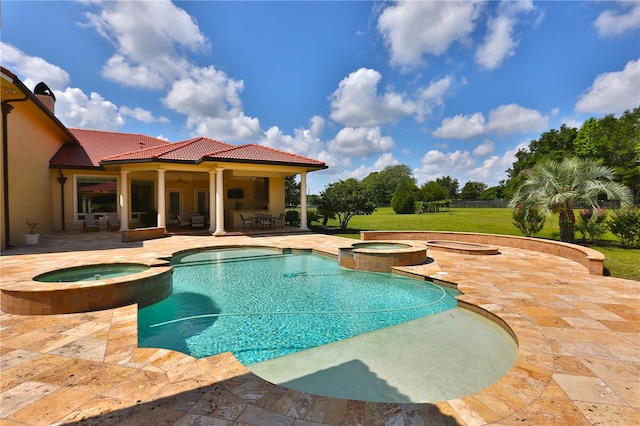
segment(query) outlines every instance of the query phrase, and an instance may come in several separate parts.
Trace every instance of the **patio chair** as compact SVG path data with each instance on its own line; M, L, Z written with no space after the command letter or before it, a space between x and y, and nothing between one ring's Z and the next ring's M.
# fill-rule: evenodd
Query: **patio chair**
M272 222L274 227L283 227L284 225L284 218L285 214L284 213L280 213L279 216L275 217L272 218Z
M107 229L110 230L119 230L121 225L117 215L117 213L113 212L107 214Z
M178 221L178 226L180 227L184 227L189 226L192 224L188 221L184 221L181 216L181 215L177 214L176 217Z
M85 213L84 215L84 219L83 230L86 231L92 230L99 231L99 225L96 219L95 214L96 213Z
M205 216L201 214L193 214L190 216L191 228L201 228L205 226Z
M254 220L250 218L246 220L242 214L240 214L240 217L242 221L242 229L245 229L245 226L248 225L250 229L253 229L254 225Z

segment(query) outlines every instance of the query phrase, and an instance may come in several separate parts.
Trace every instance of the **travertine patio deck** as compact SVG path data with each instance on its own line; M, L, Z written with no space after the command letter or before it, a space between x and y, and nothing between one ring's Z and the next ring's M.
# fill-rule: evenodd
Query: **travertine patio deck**
M501 247L500 256L472 256L431 250L429 254L436 262L404 269L457 283L464 294L461 299L501 318L514 331L519 343L518 359L512 370L498 382L470 396L431 404L388 404L332 399L293 391L266 382L249 372L228 353L200 360L168 350L137 349L137 307L131 306L90 313L43 316L20 316L0 314L0 424L103 424L315 425L320 424L370 425L481 424L581 425L594 424L640 425L640 282L589 275L586 268L572 261L536 252ZM311 248L338 255L338 248L354 241L317 234L281 236L179 236L137 243L121 243L118 232L56 234L35 247L12 249L1 256L2 286L56 268L113 260L148 262L182 249L218 245L270 245L282 247Z

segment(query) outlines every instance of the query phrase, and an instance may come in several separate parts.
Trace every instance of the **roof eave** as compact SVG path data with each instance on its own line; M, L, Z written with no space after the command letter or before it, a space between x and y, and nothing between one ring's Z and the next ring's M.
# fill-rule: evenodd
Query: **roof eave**
M70 140L73 144L81 144L77 139L63 123L34 95L24 84L20 79L9 71L2 67L3 74L11 78L13 83L18 89L24 93L26 97L36 105Z
M320 165L316 164L295 162L282 162L278 161L258 160L229 159L227 158L203 157L203 161L208 161L230 163L253 164L268 165L291 166L310 169L319 170L327 169L329 167L325 164Z

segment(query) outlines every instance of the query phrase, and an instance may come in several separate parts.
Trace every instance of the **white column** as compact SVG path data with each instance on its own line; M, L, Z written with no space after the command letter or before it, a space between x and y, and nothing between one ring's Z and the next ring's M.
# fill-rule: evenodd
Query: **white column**
M217 202L216 179L216 171L212 170L209 173L209 217L210 223L209 232L213 233L216 231L217 217L217 208L216 210Z
M157 224L158 227L166 227L166 202L165 179L165 169L156 169L158 174L157 195L158 199Z
M300 202L301 208L301 217L300 230L310 230L307 226L307 194L306 175L306 171L301 174L301 185L300 183L301 198Z
M120 231L125 231L129 229L128 224L130 215L129 211L128 200L129 195L128 192L129 185L128 184L128 175L129 171L121 170L120 183L120 197L119 202L121 214L121 224Z
M216 168L216 194L215 192L216 199L216 226L215 230L214 235L221 235L225 234L224 223L224 203L223 180L223 168Z

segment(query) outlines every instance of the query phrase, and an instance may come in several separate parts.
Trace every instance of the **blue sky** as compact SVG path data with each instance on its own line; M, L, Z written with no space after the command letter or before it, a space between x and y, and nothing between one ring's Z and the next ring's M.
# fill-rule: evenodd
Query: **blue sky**
M32 89L42 80L56 93L56 116L69 127L141 133L175 142L200 135L236 144L257 143L325 161L330 169L308 175L309 193L319 193L327 183L351 177L360 179L389 165L404 164L410 166L419 184L447 175L458 179L461 187L468 181L480 181L492 186L504 179L517 151L543 132L566 124L577 128L586 118L622 113L640 105L640 2L584 1L375 2L357 1L200 1L178 2L152 1L2 1L0 62Z

